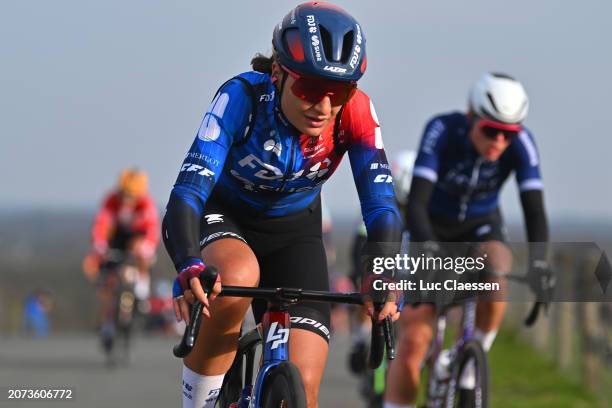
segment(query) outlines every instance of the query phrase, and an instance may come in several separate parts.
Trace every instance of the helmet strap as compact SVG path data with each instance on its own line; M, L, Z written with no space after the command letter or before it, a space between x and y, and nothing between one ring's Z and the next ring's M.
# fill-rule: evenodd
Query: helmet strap
M282 71L282 77L279 85L278 100L278 107L280 112L284 115L283 111L282 110L282 102L283 92L285 87L285 83L288 75L288 73L283 70Z

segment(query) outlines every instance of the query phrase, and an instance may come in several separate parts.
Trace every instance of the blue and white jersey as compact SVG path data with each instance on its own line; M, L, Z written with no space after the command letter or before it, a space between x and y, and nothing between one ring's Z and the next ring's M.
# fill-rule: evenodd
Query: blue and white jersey
M359 90L343 108L340 122L330 124L318 138L300 134L285 118L279 108L274 86L269 75L253 72L247 72L229 81L221 87L205 115L192 145L184 160L172 193L189 204L200 216L208 199L212 196L230 208L244 213L267 217L277 217L295 213L306 208L319 194L322 185L334 172L347 151L362 208L363 216L369 231L397 227L399 220L390 170L383 147L380 129L373 106L367 95Z
M520 191L541 190L543 186L539 166L539 156L532 134L525 127L496 161L486 161L476 150L469 138L469 123L466 114L457 112L437 116L428 122L424 131L414 169L413 176L427 179L435 184L429 206L429 213L434 216L439 215L463 220L488 214L496 210L499 205L499 193L503 184L511 173L515 172L517 182Z

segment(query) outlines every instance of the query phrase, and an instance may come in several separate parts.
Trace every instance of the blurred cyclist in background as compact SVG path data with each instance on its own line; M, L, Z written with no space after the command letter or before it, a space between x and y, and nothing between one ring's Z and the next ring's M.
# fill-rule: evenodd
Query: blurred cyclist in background
M95 217L91 232L92 240L92 249L83 262L83 267L86 277L92 281L98 278L100 268L107 260L112 251L123 253L134 260L138 271L134 284L134 293L139 300L144 300L149 296L150 288L149 270L155 260L155 254L159 239L159 233L160 229L158 211L148 191L148 177L144 171L134 168L130 168L121 172L116 188L105 197L102 206ZM101 307L103 333L112 317L112 287L104 276L98 291Z
M183 361L183 407L214 407L225 374L234 359L241 325L251 299L216 297L222 287L216 284L209 302L198 278L211 265L217 267L223 284L244 286L291 287L313 290L329 290L329 281L322 236L320 193L323 183L331 177L345 154L349 157L369 239L394 245L399 242L401 219L397 208L377 117L371 99L356 86L366 69L366 40L361 26L349 13L337 6L321 2L299 4L274 28L272 57L257 55L252 61L253 70L231 78L218 91L186 156L171 194L163 224L164 243L178 271L174 297L176 318L189 320L189 306L196 298L205 305L200 334L192 351ZM292 319L289 342L290 359L301 374L309 407L317 407L318 393L327 358L330 318L329 303L303 302L289 308ZM395 299L389 299L381 312L370 309L373 319L399 318ZM256 320L260 321L266 308L266 301L255 300L252 305Z
M487 271L492 281L499 281L499 276L508 273L512 266L512 255L505 241L505 230L499 207L498 196L503 183L513 171L518 184L529 242L547 242L549 233L544 204L538 154L531 132L522 124L528 113L528 97L521 83L506 74L486 73L472 88L469 95L469 108L467 113L454 112L434 117L425 128L415 165L412 183L408 198L406 218L412 242L419 242L431 256L444 256L444 249L438 242L477 242L477 252L488 256ZM398 357L390 365L385 396L385 408L415 407L422 363L433 335L434 306L424 303L405 308L401 320L402 329L398 345ZM506 302L478 302L475 336L487 351L491 348L506 309ZM531 288L538 294L542 294L552 279L548 265L545 246L531 246L529 257L529 275ZM474 374L467 371L460 381L462 401L469 406Z

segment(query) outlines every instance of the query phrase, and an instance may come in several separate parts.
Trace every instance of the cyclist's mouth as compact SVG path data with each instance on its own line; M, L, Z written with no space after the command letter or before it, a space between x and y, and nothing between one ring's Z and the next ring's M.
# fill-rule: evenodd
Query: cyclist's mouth
M324 126L327 121L327 117L313 117L306 115L305 114L305 118L307 126L311 128L320 128Z

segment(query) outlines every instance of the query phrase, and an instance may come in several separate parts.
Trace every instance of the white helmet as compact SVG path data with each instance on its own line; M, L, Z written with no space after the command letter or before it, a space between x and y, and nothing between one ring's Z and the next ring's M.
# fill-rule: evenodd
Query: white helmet
M416 156L416 152L409 150L401 150L391 159L391 170L393 178L396 195L400 204L405 204L410 188L412 177L412 173Z
M504 123L513 124L521 123L527 117L529 102L528 97L522 84L515 79L507 75L498 73L486 73L471 89L469 97L469 106L471 111L481 117Z

